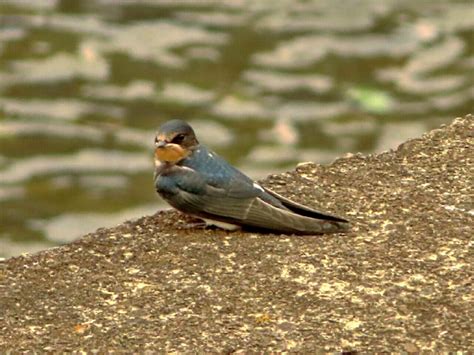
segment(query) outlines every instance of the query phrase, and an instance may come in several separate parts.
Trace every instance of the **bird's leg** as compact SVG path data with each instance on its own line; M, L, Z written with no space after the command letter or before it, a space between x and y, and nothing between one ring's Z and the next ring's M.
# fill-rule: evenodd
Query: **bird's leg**
M185 223L179 227L181 227L183 229L204 229L208 226L207 225L206 223L202 221L203 222Z
M192 221L180 221L180 228L183 229L204 229L208 226L206 222L198 218L191 217Z

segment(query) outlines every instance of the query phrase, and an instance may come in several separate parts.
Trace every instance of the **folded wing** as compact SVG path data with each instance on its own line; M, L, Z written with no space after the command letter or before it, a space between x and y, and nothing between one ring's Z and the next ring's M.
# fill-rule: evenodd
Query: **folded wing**
M297 203L286 198L267 188L264 188L265 192L269 194L280 201L282 205L291 211L297 214L308 217L325 220L340 222L345 223L349 223L348 221L342 218L332 215L328 213L322 212Z
M284 209L276 207L270 203L257 196L239 197L234 194L230 196L226 190L213 187L208 185L205 193L201 194L192 193L182 189L179 191L178 195L174 197L174 202L182 206L186 206L187 211L199 217L212 219L235 224L244 225L271 230L279 232L309 234L340 232L348 229L348 224L343 220L336 217L320 214L319 212L308 209L303 209L309 214L320 216L324 216L324 219L316 218L311 216L298 214L290 209ZM295 205L300 209L304 206ZM255 190L255 195L259 192ZM292 204L291 206L296 209Z

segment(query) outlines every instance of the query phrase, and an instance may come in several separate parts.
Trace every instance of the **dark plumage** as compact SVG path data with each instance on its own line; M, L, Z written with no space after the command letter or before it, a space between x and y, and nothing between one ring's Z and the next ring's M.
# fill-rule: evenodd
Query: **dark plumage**
M289 200L268 189L262 187L214 153L199 143L192 128L186 122L179 120L171 120L161 126L155 140L155 186L158 193L173 207L187 214L199 217L209 223L228 229L243 226L253 227L281 233L312 234L340 232L348 229L349 223L344 219L317 211Z

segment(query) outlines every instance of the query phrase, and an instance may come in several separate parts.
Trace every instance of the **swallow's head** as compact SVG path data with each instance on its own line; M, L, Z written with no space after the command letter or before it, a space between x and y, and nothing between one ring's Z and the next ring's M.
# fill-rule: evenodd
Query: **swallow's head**
M197 147L199 143L191 126L184 121L175 119L165 122L159 129L155 137L155 164L159 165L164 162L173 164L177 163L190 155L193 149Z

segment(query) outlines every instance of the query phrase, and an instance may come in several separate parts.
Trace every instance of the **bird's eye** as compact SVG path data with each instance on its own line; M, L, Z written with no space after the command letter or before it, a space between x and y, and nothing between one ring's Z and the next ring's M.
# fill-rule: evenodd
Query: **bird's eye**
M185 137L185 135L183 134L179 134L177 135L172 139L172 143L179 144L181 144L183 141Z

